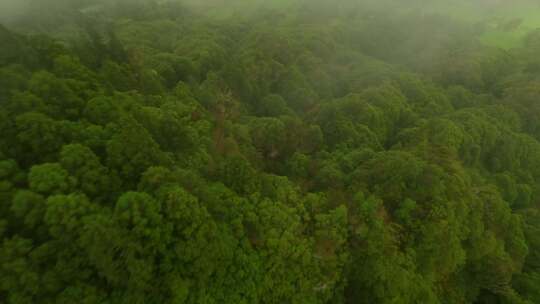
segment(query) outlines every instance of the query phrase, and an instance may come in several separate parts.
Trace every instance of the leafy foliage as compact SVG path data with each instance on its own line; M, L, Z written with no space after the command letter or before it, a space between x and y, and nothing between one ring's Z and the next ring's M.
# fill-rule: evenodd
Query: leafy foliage
M287 5L251 11L249 4L243 7L245 14L227 14L242 5L232 0L228 8L208 1L200 6L172 1L47 1L48 13L14 30L0 28L0 303L442 303L540 303L540 84L538 31L530 32L523 46L504 51L480 43L472 25L433 15L384 10L373 1L344 1L338 6L319 1L292 1ZM44 28L45 34L33 35L32 27ZM422 39L409 33L423 31Z

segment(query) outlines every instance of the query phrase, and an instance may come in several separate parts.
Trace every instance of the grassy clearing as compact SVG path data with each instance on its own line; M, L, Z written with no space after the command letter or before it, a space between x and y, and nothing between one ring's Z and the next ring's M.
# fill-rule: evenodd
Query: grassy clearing
M507 49L520 46L525 35L532 30L540 28L540 3L533 1L524 0L520 1L508 1L482 0L459 3L455 0L450 6L447 1L440 1L434 2L423 8L426 13L435 13L448 16L460 22L468 22L474 24L488 24L487 28L480 38L483 43L497 47ZM510 30L502 30L500 25L520 19L521 23L517 28Z

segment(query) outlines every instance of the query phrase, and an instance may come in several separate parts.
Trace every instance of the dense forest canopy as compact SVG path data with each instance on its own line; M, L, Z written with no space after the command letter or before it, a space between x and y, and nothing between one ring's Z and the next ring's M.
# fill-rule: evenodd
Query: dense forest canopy
M417 303L540 304L540 36L540 3L536 1L318 0L271 1L223 0L0 0L0 303L34 303L153 303L400 304Z

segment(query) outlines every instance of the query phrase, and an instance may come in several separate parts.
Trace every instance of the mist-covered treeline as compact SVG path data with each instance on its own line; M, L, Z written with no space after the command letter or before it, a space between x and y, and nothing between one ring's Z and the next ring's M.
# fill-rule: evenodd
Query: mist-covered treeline
M425 303L540 304L540 34L529 18L538 5L531 1L515 2L512 16L507 2L497 1L257 1L30 0L0 2L0 146L0 303L33 303L295 303Z

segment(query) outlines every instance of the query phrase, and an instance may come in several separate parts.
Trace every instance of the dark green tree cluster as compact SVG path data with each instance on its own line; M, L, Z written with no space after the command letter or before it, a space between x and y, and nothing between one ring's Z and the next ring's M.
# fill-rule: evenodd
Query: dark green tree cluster
M243 14L212 14L213 1L201 8L165 1L77 1L69 4L51 0L54 30L43 34L20 33L0 27L0 303L33 303L217 303L327 303L540 304L540 112L540 32L531 31L520 48L504 51L481 44L473 28L439 16L398 13L348 1L336 6L324 1L297 1L289 8L260 9ZM42 27L45 16L33 23L26 19L25 28ZM69 31L83 34L66 39Z

